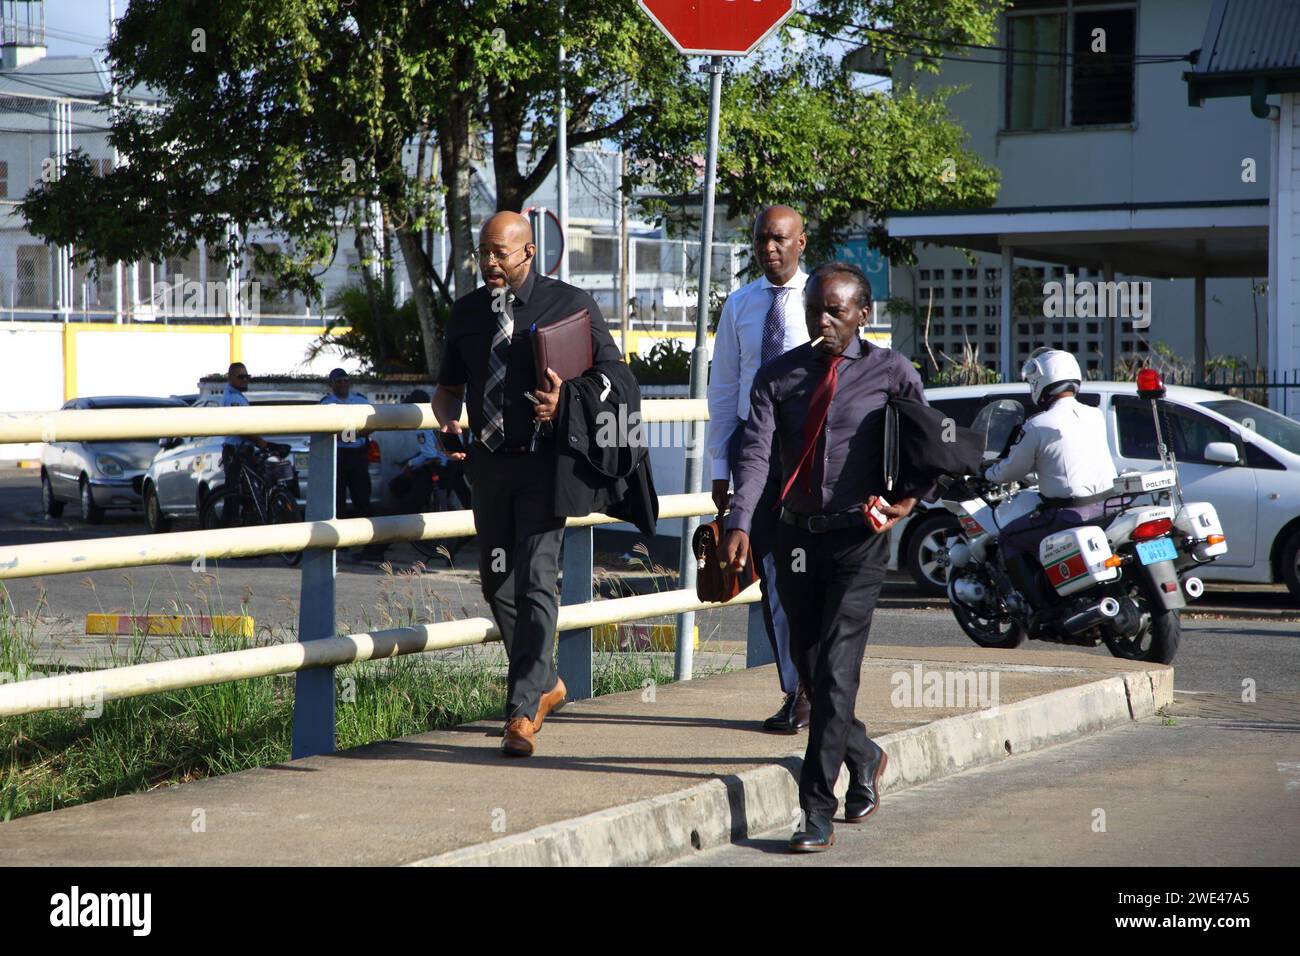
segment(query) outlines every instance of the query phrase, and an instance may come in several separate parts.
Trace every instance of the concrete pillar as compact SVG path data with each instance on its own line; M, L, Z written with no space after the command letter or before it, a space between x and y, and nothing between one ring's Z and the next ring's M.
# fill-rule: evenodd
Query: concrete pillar
M1114 378L1117 355L1116 350L1119 316L1110 316L1102 323L1103 343L1102 380L1110 380ZM1103 281L1108 284L1113 283L1115 274L1113 262L1107 260L1103 265Z
M1206 277L1203 272L1194 277L1194 365L1196 378L1203 380L1206 374Z
M1010 246L1002 245L1001 287L1000 332L999 342L1000 360L999 364L1003 382L1014 382L1014 356L1012 351L1013 303L1014 268L1014 249Z

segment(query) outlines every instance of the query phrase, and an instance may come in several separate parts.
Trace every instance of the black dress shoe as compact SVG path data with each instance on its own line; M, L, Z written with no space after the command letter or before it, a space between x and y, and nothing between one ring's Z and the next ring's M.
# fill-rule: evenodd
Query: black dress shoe
M806 814L803 829L792 834L789 844L790 852L819 852L827 850L834 845L835 837L831 819L813 814Z
M779 710L762 724L765 732L793 735L810 724L810 703L804 690L801 686L796 693L787 694Z
M876 810L879 804L880 796L879 782L887 766L887 754L879 747L871 742L876 751L876 757L852 776L845 800L844 821L850 823L860 823Z

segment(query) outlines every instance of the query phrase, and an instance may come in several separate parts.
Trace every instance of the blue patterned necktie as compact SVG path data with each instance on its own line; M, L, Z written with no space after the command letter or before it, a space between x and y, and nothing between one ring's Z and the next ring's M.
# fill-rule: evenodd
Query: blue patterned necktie
M764 320L760 356L760 364L765 365L784 352L785 313L784 308L789 289L785 287L772 286L773 300Z
M480 440L492 451L498 450L504 439L504 417L503 412L508 354L514 327L513 303L514 297L512 292L504 296L503 307L496 314L496 329L492 340L488 366L488 373L483 395L483 405L485 425Z

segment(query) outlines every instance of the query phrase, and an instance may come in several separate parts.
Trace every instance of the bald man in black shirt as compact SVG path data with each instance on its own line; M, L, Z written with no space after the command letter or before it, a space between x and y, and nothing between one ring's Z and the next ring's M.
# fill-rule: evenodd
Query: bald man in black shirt
M467 453L447 450L451 458L465 461L465 473L472 485L481 586L503 638L509 660L506 730L501 749L508 756L531 756L545 716L563 704L567 692L554 667L554 642L558 609L556 587L565 519L555 515L556 450L547 431L533 449L534 422L549 422L555 417L562 381L548 368L549 388L539 389L529 331L586 309L590 314L593 363L623 360L597 304L585 291L534 272L535 249L528 221L516 213L502 212L489 219L480 233L479 268L486 284L457 300L451 312L438 385L431 404L444 432L460 433L458 421L464 401L475 438Z

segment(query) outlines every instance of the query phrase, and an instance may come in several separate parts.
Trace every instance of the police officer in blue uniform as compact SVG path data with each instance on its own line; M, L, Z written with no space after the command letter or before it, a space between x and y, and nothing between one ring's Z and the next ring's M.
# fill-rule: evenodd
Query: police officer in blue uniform
M354 517L372 517L371 498L372 487L368 469L368 432L359 432L348 436L340 435L337 444L336 473L336 517L343 517L346 498L350 497ZM321 400L321 404L370 404L368 398L350 391L350 380L346 371L340 367L329 372L328 381L332 391ZM365 560L380 559L383 554L383 547L369 545L362 549L359 558Z

